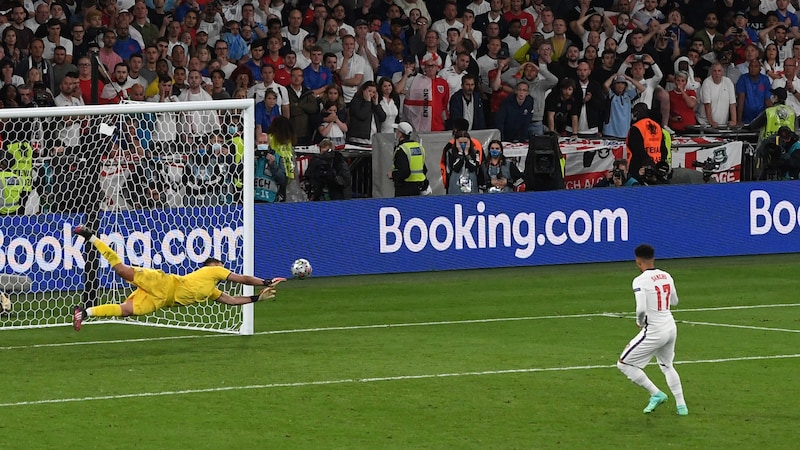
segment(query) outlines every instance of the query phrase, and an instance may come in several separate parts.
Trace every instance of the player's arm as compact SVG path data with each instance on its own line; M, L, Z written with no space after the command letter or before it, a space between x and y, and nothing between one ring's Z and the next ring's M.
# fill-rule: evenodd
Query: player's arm
M643 327L646 321L646 294L644 290L639 286L633 286L636 303L636 323L639 328Z
M285 281L285 278L281 278L277 277L269 280L262 278L246 275L242 275L234 273L230 273L227 278L228 281L232 281L237 283L249 285L254 286L272 286L282 281Z
M672 285L669 302L670 300L670 307L678 305L679 301L674 283L674 281L671 285L671 287Z

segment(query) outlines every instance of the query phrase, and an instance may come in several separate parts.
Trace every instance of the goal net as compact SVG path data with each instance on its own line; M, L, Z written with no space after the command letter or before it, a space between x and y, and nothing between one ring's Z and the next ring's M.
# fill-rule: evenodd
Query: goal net
M0 110L0 201L0 289L11 301L11 310L0 313L0 330L70 325L73 307L123 302L135 288L119 277L93 247L71 232L77 224L87 224L129 265L161 269L166 273L182 275L197 269L210 256L221 260L227 268L238 273L253 275L253 192L254 104L250 99L206 102L130 102L117 105L7 109ZM245 334L253 333L253 305L237 307L206 300L193 306L169 308L144 316L119 320L88 320L86 324L115 322ZM233 285L219 287L233 295L252 295L253 287Z

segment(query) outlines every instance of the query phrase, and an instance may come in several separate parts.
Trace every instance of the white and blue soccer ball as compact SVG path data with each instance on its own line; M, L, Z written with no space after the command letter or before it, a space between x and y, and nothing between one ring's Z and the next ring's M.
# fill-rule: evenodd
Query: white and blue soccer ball
M310 263L307 259L300 258L294 261L291 268L291 272L293 276L299 279L303 279L309 277L312 273L312 267Z

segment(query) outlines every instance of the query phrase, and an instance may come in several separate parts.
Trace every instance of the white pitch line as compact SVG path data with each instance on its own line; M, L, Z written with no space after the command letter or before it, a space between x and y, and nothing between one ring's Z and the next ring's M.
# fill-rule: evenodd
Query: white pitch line
M680 320L679 323L697 325L702 325L719 327L736 328L757 330L766 331L776 331L792 333L800 333L800 330L794 329L775 328L767 327L763 327L731 324L717 323L706 322L692 321Z
M95 401L168 396L247 390L253 390L298 387L383 382L427 379L477 376L550 372L565 371L603 369L617 368L616 363L608 365L592 365L561 367L513 369L499 370L459 372L447 373L358 378L285 383L260 384L239 386L232 386L172 391L134 393L113 395L36 400L4 403L0 403L0 408ZM706 364L760 360L800 358L800 354L783 354L785 355L753 356L711 359L684 361L676 361L675 364Z
M465 320L417 322L411 323L381 324L292 329L257 332L253 335L273 335L282 334L371 329L448 325L484 323L535 320L584 318L599 317L634 318L630 313L619 313L606 312L602 313L594 313L567 315L532 316ZM237 335L225 334L210 334L173 336L95 341L69 342L45 344L36 344L13 346L0 346L0 351L43 348L63 347L110 344L123 344L141 342L151 342L190 339L230 337ZM675 310L673 313L707 311L732 310L785 307L793 307L800 306L800 303L785 304L750 305L685 309Z

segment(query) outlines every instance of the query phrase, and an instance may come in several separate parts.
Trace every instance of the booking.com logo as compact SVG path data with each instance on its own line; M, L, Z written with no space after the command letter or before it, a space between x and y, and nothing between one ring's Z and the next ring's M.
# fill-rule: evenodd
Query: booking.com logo
M379 210L380 253L393 253L405 248L412 252L420 252L429 246L437 251L492 248L503 247L508 248L515 247L515 258L526 259L533 255L536 247L549 244L558 246L570 242L577 244L589 242L615 242L619 230L619 240L628 241L628 212L623 208L587 211L580 209L571 212L559 211L550 212L542 222L538 222L536 213L520 212L512 216L505 213L486 214L486 204L480 200L475 206L474 214L466 213L463 205L455 203L452 216L440 215L427 222L419 217L405 217L397 207L384 207Z
M237 259L237 248L242 245L244 227L233 228L224 227L207 229L203 228L166 230L159 240L153 237L153 231L134 231L126 235L118 232L113 232L98 236L105 242L125 261L132 265L142 267L157 267L163 265L180 265L188 260L199 264L209 257L230 261ZM8 239L0 229L0 273L8 268L15 273L25 273L34 269L48 272L61 269L70 270L85 267L84 240L71 232L74 224L64 223L60 238L52 235L42 236L19 236ZM108 262L101 258L101 267L108 267Z
M763 190L754 190L750 192L750 235L763 235L768 233L773 229L783 235L789 234L797 228L800 228L800 207L787 200L781 200L774 204L771 195L767 192Z

